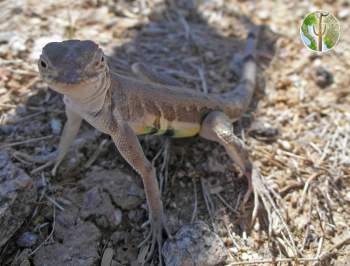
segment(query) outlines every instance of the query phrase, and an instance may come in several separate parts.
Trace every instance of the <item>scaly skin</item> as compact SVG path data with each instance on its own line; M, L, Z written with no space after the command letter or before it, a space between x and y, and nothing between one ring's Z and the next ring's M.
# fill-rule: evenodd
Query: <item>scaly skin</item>
M83 118L97 129L111 136L116 146L123 157L139 174L142 178L148 205L152 240L148 258L152 255L156 244L158 244L159 259L161 264L162 229L166 228L162 203L154 167L145 156L136 135L149 134L163 134L175 137L190 137L198 134L207 139L215 141L223 145L230 156L248 178L249 187L245 197L246 202L253 189L251 180L252 164L242 142L233 133L232 122L238 119L246 110L254 92L256 75L255 50L257 36L257 31L253 31L248 37L243 59L243 68L240 84L233 91L221 96L208 95L188 89L182 88L180 83L164 76L159 76L140 64L133 65L132 70L140 79L135 79L115 73L110 69L106 57L98 46L92 41L71 40L60 42L49 43L44 47L38 63L40 73L43 80L54 90L64 95L67 119L59 146L58 156L53 171L54 175L79 130Z

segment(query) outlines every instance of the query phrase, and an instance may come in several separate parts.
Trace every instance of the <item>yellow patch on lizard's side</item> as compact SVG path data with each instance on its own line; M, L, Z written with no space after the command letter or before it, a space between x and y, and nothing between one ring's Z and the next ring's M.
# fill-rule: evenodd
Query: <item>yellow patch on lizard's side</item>
M200 131L201 127L200 124L195 123L183 122L173 121L171 124L171 126L173 133L171 136L175 138L191 137L197 135Z
M179 138L190 137L194 136L198 134L200 128L192 128L180 130L166 129L167 130L161 129L158 130L158 129L151 127L146 127L142 128L139 128L135 133L138 135L148 135L146 134L153 135L166 135L175 138Z
M170 122L165 120L161 120L160 128L155 128L157 127L147 125L147 126L143 123L137 124L139 123L130 123L130 124L134 131L138 135L164 135L169 136L175 138L182 138L195 136L199 133L201 128L200 124L195 123L185 122L174 121Z

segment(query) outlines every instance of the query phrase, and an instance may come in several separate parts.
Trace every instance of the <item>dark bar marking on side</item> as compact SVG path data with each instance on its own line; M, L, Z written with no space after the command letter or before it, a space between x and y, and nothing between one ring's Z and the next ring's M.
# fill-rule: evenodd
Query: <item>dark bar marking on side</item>
M166 136L172 137L175 133L176 132L172 129L167 129L164 133L163 135Z

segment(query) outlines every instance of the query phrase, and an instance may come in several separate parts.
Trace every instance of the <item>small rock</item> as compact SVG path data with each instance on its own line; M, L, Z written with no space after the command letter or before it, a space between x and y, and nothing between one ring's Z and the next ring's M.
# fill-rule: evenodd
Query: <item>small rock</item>
M248 134L253 137L259 140L268 141L272 141L276 139L278 137L279 133L278 129L277 129L273 127L267 123L260 121L255 121L253 123L249 129Z
M268 20L270 16L270 12L268 10L262 9L257 11L257 15L260 19L264 20Z
M100 239L101 239L101 234L96 226L89 222L84 222L71 216L74 220L73 224L61 224L61 219L59 218L64 212L58 214L57 225L64 234L60 242L57 241L52 244L45 245L36 252L34 258L34 265L41 265L60 266L64 265L71 266L93 266L98 265L97 261L99 260L100 256L98 252ZM64 215L68 215L66 212Z
M249 253L245 252L241 254L241 259L244 261L248 261L252 259L252 258Z
M218 235L211 231L207 225L201 221L195 223L182 226L173 239L168 239L165 243L162 249L162 253L165 261L165 265L170 266L194 266L192 265L211 266L221 264L226 260L227 254L225 246Z
M25 51L27 47L26 44L26 40L24 38L20 37L17 35L16 35L12 37L9 42L9 47L14 54L18 54L20 52Z
M60 120L56 118L52 118L50 122L51 130L54 135L60 135L62 127L62 125L61 120Z
M298 230L302 230L306 227L307 223L308 222L306 217L303 216L299 216L295 218L294 222L295 224L298 229Z
M325 88L330 85L334 82L333 74L327 70L323 67L319 66L321 67L317 67L314 75L315 81L316 84L321 88Z
M345 8L341 10L337 13L339 14L336 16L340 19L346 19L349 15L350 12L349 9L345 9Z
M278 142L280 143L280 144L283 149L287 151L291 151L292 149L292 145L291 143L287 141L282 140Z
M0 247L2 247L7 241L20 227L26 218L31 212L34 202L36 201L37 191L31 178L21 169L12 163L7 152L0 151L0 156Z
M29 248L35 245L38 238L39 237L35 234L31 232L25 232L17 239L16 244L20 247L25 248Z
M115 219L114 220L114 226L118 226L122 221L122 211L119 209L115 209L114 214Z
M144 200L144 194L143 190L136 182L136 177L121 171L117 169L113 170L107 170L92 172L89 173L86 178L79 183L84 187L88 189L95 187L99 187L108 192L114 203L123 209L128 210L132 209L140 205Z
M114 250L111 248L106 248L103 254L101 262L101 266L110 266L113 258Z
M116 209L113 205L111 201L110 196L99 187L95 187L87 191L84 195L84 199L80 214L83 219L88 219L90 216L100 228L115 228L121 223L122 219L122 213L120 209Z

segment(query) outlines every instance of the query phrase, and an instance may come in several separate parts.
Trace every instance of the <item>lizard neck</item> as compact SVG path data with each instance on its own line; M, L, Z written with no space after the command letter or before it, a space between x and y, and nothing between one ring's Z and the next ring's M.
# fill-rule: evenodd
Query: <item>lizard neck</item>
M82 87L83 92L79 95L64 95L64 103L74 109L79 109L75 111L93 114L97 114L103 107L106 97L108 91L110 87L111 81L110 75L108 71L103 75L96 83L90 84L83 88Z

